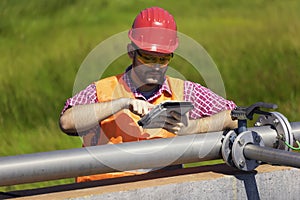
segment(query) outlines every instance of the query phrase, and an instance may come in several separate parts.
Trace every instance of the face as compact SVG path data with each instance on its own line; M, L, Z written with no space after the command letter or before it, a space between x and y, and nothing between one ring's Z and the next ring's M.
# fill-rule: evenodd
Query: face
M144 86L142 85L151 86L155 86L163 84L168 65L173 55L171 54L165 54L152 52L141 50L137 50L134 52L133 63L133 72L140 83L139 87Z

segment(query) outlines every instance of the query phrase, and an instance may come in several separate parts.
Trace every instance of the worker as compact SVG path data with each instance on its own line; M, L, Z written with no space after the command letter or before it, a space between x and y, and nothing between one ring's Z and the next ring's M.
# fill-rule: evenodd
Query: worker
M151 7L143 10L137 15L130 30L129 29L128 35L131 42L127 45L128 55L132 62L126 69L124 73L109 77L93 82L84 89L66 101L60 117L60 126L62 131L69 135L78 135L82 137L83 147L99 145L112 144L161 138L173 137L177 135L204 133L210 131L216 131L235 128L237 124L230 116L230 111L236 107L235 103L216 94L207 88L197 83L170 77L166 75L169 63L174 56L174 52L179 45L176 23L172 15L167 11L159 7ZM192 103L194 107L186 116L187 120L182 120L181 114L176 112L171 112L169 116L162 117L159 122L161 128L157 130L145 129L137 124L138 121L156 105L164 101L174 101L187 101ZM80 182L145 173L137 170L126 172L118 172L87 176L77 178L77 182Z

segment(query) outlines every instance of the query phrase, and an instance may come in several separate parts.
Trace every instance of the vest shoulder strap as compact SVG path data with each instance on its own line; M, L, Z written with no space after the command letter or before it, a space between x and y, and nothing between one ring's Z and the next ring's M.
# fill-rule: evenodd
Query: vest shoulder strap
M168 75L167 79L168 78L169 85L171 90L175 95L176 99L183 101L184 99L184 80L182 80L177 78L169 77Z
M123 73L119 75L113 76L102 79L96 82L95 82L97 93L98 102L99 101L107 101L118 98L125 97L129 98L133 98L133 94L132 93L128 87L124 82L122 78Z

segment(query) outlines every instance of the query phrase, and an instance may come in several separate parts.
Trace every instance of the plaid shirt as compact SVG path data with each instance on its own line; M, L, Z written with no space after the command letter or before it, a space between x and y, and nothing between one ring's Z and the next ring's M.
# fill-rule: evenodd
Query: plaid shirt
M212 115L220 112L224 110L233 110L236 106L234 102L227 100L220 96L214 93L207 88L200 85L200 84L189 81L184 81L184 101L189 101L194 105L194 109L189 112L190 119L197 119L203 117ZM77 105L97 103L98 101L96 91L96 87L94 83L92 83L83 90L78 93L74 96L68 99L67 100L61 114L66 110L71 107ZM165 81L158 91L155 92L151 97L147 99L135 88L127 74L125 73L123 77L126 83L134 94L135 98L141 98L151 103L154 99L158 97L164 92L172 94L172 92L166 80Z

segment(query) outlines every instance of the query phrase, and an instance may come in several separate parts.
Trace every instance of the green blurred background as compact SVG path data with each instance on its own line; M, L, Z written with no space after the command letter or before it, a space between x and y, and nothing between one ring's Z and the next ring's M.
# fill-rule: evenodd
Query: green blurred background
M58 127L58 121L59 115L66 99L72 96L73 86L77 71L89 52L101 42L115 34L129 29L135 16L143 9L150 6L159 6L164 8L174 15L180 32L190 36L204 47L216 64L221 74L225 85L227 98L234 100L238 105L245 106L260 101L276 103L279 107L277 111L282 113L291 121L300 121L299 113L300 109L299 103L300 75L300 1L294 0L226 0L188 0L182 1L124 0L0 0L0 9L0 133L1 141L0 156L12 155L81 147L80 139L63 134ZM182 60L177 58L179 65L174 60L172 65L190 80L202 83L200 79L184 68ZM129 64L129 60L122 59L126 62L123 68L112 68L109 73L120 73ZM14 186L3 188L9 190L19 188ZM43 183L47 185L60 183L59 182Z

